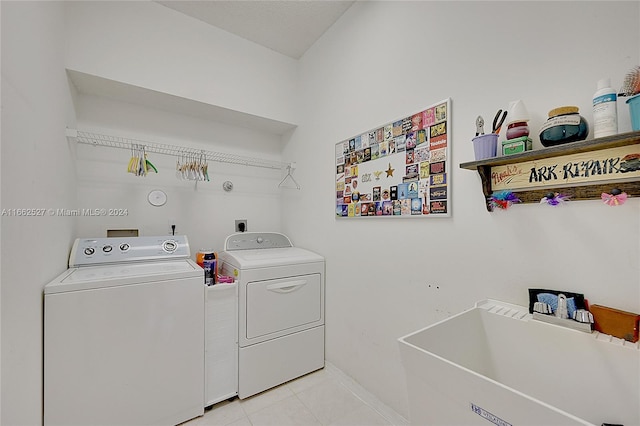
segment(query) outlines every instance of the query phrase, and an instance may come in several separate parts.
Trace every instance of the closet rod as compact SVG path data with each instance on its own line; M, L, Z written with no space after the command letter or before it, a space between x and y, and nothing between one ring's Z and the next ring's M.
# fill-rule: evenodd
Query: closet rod
M79 130L67 129L67 136L75 139L77 143L81 143L90 145L126 149L130 149L136 145L143 145L147 152L155 153L180 157L187 155L205 155L207 160L211 161L249 166L273 169L282 169L286 167L287 163L237 155L217 152L192 148L187 148L133 139L101 134Z

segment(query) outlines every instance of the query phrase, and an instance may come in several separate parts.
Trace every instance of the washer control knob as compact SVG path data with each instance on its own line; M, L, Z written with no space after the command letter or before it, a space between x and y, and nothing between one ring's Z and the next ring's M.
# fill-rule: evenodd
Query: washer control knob
M264 239L260 236L258 236L256 240L256 241L258 244L262 244L264 241Z
M125 243L124 243L119 246L120 250L124 252L125 251L129 250L130 246L129 244Z
M88 256L93 255L95 253L95 249L91 247L88 247L84 249L84 254Z
M178 244L173 240L167 240L165 241L164 241L162 246L164 251L165 251L169 253L175 252L178 247Z
M112 251L113 247L110 245L105 245L104 247L103 245L102 251L106 253L110 253Z

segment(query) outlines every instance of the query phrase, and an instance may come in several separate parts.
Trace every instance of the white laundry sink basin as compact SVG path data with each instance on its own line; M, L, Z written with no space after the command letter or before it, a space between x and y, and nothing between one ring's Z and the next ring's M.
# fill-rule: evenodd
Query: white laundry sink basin
M502 425L600 425L604 423L640 425L640 345L595 332L587 333L533 320L526 307L486 299L471 309L399 339L401 354L406 373L411 423L415 425L488 425L487 421Z

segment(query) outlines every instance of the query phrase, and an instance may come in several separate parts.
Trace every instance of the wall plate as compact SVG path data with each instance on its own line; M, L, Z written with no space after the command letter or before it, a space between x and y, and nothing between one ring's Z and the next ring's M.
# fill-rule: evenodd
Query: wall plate
M151 205L156 206L161 206L165 204L167 200L167 196L165 192L161 190L152 190L148 195L148 200Z

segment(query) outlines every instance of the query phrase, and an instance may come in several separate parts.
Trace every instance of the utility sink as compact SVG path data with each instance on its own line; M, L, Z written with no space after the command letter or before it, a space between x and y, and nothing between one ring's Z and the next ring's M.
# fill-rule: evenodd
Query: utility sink
M415 425L486 425L488 421L501 425L600 425L604 423L631 425L640 425L640 345L595 332L588 333L533 320L526 307L490 300L477 302L473 308L400 338L399 343L407 380L411 423Z

